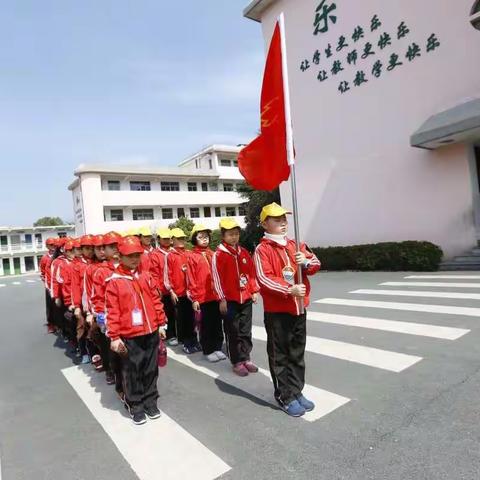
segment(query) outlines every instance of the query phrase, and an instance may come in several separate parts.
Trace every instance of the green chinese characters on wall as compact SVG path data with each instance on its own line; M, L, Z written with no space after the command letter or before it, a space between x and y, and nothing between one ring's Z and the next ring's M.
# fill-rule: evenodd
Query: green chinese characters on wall
M411 37L412 33L406 21L402 20L393 26L385 25L379 14L373 14L366 23L356 25L351 32L342 32L335 43L330 36L330 43L318 46L312 54L300 60L300 70L304 73L311 70L315 72L317 80L322 84L331 81L338 82L337 90L342 95L360 88L371 80L375 81L387 74L418 60L423 56L434 52L442 45L436 33L432 33L423 42ZM326 0L322 0L315 9L313 21L313 35L317 37L330 31L331 27L337 24L338 18L337 3Z

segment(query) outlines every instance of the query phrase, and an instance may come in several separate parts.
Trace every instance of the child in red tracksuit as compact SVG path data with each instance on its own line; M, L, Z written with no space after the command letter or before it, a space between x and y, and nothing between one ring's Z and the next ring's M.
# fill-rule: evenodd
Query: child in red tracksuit
M233 372L240 376L246 376L250 373L258 372L258 367L250 361L250 355L252 348L252 305L257 302L259 289L256 279L255 268L251 257L247 250L239 245L241 228L233 218L225 218L220 221L220 226L222 237L222 242L218 247L213 258L212 267L212 272L215 290L220 301L220 311L224 318L223 322L229 357L233 366Z
M130 413L134 424L139 425L146 422L146 414L151 420L160 417L160 412L157 406L158 392L157 388L158 368L158 355L159 337L165 338L166 320L160 298L153 279L148 272L139 272L138 268L144 250L138 238L134 237L126 237L119 243L120 265L107 280L106 294L106 318L107 334L111 341L111 349L122 356L122 368L125 399L125 404Z
M197 314L201 313L200 334L200 341L203 353L209 362L217 362L227 358L222 349L224 338L222 326L222 317L220 312L218 299L215 291L213 287L212 268L212 260L214 253L209 247L210 242L211 230L201 225L195 225L191 233L191 240L194 247L188 258L187 280L188 288L188 295L192 302L192 308Z
M264 305L264 321L267 333L267 348L270 370L275 390L275 398L287 414L296 417L301 416L316 406L302 394L305 381L305 365L304 358L306 339L306 314L302 307L308 307L310 287L307 276L312 275L320 269L320 263L314 254L307 250L306 245L301 245L300 251L297 251L295 242L287 238L288 223L285 209L276 203L263 207L260 218L265 234L255 252L255 265ZM298 283L298 271L302 268L303 282Z
M187 294L187 275L188 257L191 253L185 249L186 239L186 234L179 228L175 228L171 231L173 239L173 246L167 255L165 260L164 277L164 284L171 297L172 302L175 308L175 314L177 329L178 341L183 344L183 351L187 354L192 354L201 351L201 347L198 343L197 337L194 331L194 315L192 307L192 303Z

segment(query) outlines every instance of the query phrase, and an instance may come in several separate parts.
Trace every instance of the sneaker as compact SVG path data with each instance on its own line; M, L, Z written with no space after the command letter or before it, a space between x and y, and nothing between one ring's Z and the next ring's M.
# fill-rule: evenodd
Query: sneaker
M145 424L147 420L144 412L134 412L136 413L132 413L131 416L132 420L135 425L140 425Z
M297 397L297 399L300 404L305 410L306 412L310 412L311 411L315 408L315 404L311 401L309 400L301 394Z
M172 347L180 345L179 344L178 339L176 338L172 338L168 340L167 343L168 346L172 346Z
M90 358L88 354L86 354L82 356L81 360L81 364L89 364L91 362Z
M227 358L227 356L221 351L215 351L214 353L217 357L219 361L224 360L228 359Z
M112 371L107 371L106 374L106 383L109 385L111 385L115 383L115 376Z
M247 369L244 365L243 363L239 363L233 366L233 372L237 375L241 377L244 377L248 375L249 373Z
M244 361L244 366L245 366L249 373L257 373L259 369L258 368L254 363L250 361L246 361L245 363Z
M157 419L161 417L161 413L157 406L152 406L154 407L145 407L144 410L145 414L147 415L149 419Z
M207 360L212 363L218 362L220 360L217 355L216 352L214 352L206 356Z
M192 346L189 347L189 346L184 345L182 349L185 354L189 355L197 352L197 350Z
M288 415L294 417L298 417L303 416L306 412L305 408L301 405L297 399L296 399L287 404L288 405L283 405L282 408Z
M203 350L202 345L201 347L200 343L196 343L193 347L196 353L197 352L202 352Z

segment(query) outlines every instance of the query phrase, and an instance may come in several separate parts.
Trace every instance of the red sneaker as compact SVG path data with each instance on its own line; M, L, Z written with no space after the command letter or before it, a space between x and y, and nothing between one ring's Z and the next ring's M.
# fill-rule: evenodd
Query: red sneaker
M244 377L248 375L249 373L249 372L243 363L239 363L233 366L233 372L239 376Z
M247 361L243 363L243 364L248 371L248 372L253 373L257 373L259 369L258 368L254 363L250 361Z

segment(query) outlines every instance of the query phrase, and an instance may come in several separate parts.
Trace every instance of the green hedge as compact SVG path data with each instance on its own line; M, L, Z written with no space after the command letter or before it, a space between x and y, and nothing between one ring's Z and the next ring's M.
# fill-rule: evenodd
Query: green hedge
M339 271L346 270L373 271L437 271L443 255L441 248L429 242L411 241L403 242L390 242L342 247L311 248L321 261L323 270Z

